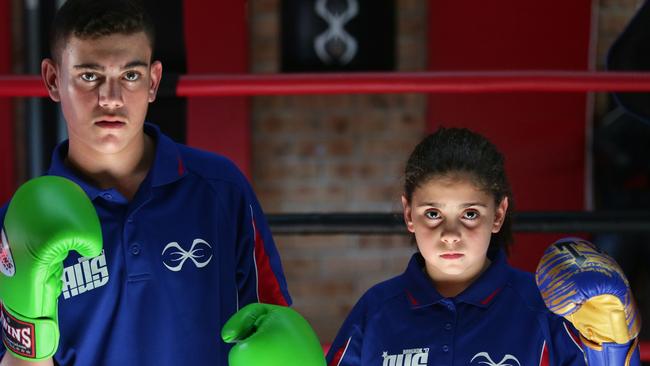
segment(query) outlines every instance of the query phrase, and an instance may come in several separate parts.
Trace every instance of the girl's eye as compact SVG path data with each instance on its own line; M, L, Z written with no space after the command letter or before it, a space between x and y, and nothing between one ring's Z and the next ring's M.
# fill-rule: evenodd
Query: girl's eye
M424 215L429 219L436 219L440 218L440 215L438 211L426 211Z
M479 215L480 214L476 211L467 211L463 214L463 218L466 219L470 220L474 220L478 219Z
M81 74L81 79L85 81L90 82L96 81L98 80L98 76L96 74L88 72Z
M128 81L135 81L139 79L140 78L140 74L136 72L132 71L131 71L124 74L124 78Z

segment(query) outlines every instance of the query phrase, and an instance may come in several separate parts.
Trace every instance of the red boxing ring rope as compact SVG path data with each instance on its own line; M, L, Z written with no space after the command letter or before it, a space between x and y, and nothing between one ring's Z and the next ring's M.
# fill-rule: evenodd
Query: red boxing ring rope
M171 91L161 87L160 96L194 97L223 96L284 95L375 93L490 93L525 92L650 92L650 73L636 72L536 71L464 71L462 72L403 72L381 73L332 73L310 74L240 74L180 75ZM0 75L0 97L46 97L49 96L39 75ZM650 341L645 341L640 343L641 360L650 361Z
M488 93L511 92L594 92L601 91L634 92L650 91L650 73L636 72L593 72L571 71L496 71L492 72L480 71L466 72L405 72L383 73L332 73L310 74L236 74L180 75L175 83L172 95L181 97L214 96L290 95L321 94L381 93ZM47 93L39 76L33 75L0 75L0 97L46 97ZM171 91L160 90L163 97Z

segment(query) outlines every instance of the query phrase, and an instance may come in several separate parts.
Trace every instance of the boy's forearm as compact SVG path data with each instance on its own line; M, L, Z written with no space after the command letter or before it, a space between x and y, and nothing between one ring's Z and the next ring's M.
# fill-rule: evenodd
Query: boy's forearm
M0 362L0 366L55 366L52 358L47 359L34 362L30 361L23 360L13 356L10 352L6 352L4 356Z

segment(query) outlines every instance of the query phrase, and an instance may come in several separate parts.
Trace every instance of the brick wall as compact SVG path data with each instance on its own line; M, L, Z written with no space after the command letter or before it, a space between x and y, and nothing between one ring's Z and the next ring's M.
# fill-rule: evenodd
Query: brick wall
M423 136L425 127L426 100L424 95L401 94L397 95L354 95L257 97L252 99L253 163L253 185L266 212L357 212L361 211L394 212L399 210L403 166L410 151ZM275 237L279 249L296 309L306 316L313 325L323 342L331 341L351 307L369 286L403 271L413 250L407 236L279 236ZM279 0L256 0L249 3L252 71L258 73L279 72ZM426 66L426 0L397 0L397 68L402 71L424 70Z
M258 97L252 99L253 161L253 184L266 212L354 212L363 211L396 212L401 209L400 200L403 167L408 154L424 134L426 123L426 100L424 95L403 94L399 95L358 95ZM309 319L323 342L330 342L352 306L363 292L373 284L402 272L414 248L406 236L276 236L290 288L297 309ZM427 0L397 0L397 64L400 71L426 70ZM251 68L254 73L273 73L279 71L279 0L254 0L249 3L251 31ZM603 70L606 51L634 13L641 0L599 0L596 11L595 66ZM607 109L607 94L601 93L596 95L595 118Z

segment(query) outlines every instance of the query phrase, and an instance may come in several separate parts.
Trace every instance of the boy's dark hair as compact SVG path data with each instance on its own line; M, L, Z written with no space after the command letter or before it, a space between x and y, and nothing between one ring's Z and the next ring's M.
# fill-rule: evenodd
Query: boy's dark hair
M53 20L50 35L50 47L51 57L59 62L61 51L69 36L73 36L83 39L91 39L114 34L131 34L144 31L150 41L151 49L153 50L155 38L155 31L153 23L140 0L68 0L57 12Z
M414 191L433 177L459 173L469 175L479 187L493 196L497 205L501 202L504 197L508 197L509 205L505 219L499 232L493 235L489 247L489 253L502 247L507 253L509 246L513 243L511 209L514 205L510 186L505 172L504 157L493 144L482 135L463 128L440 128L428 136L419 143L409 157L405 170L404 195L410 203Z

